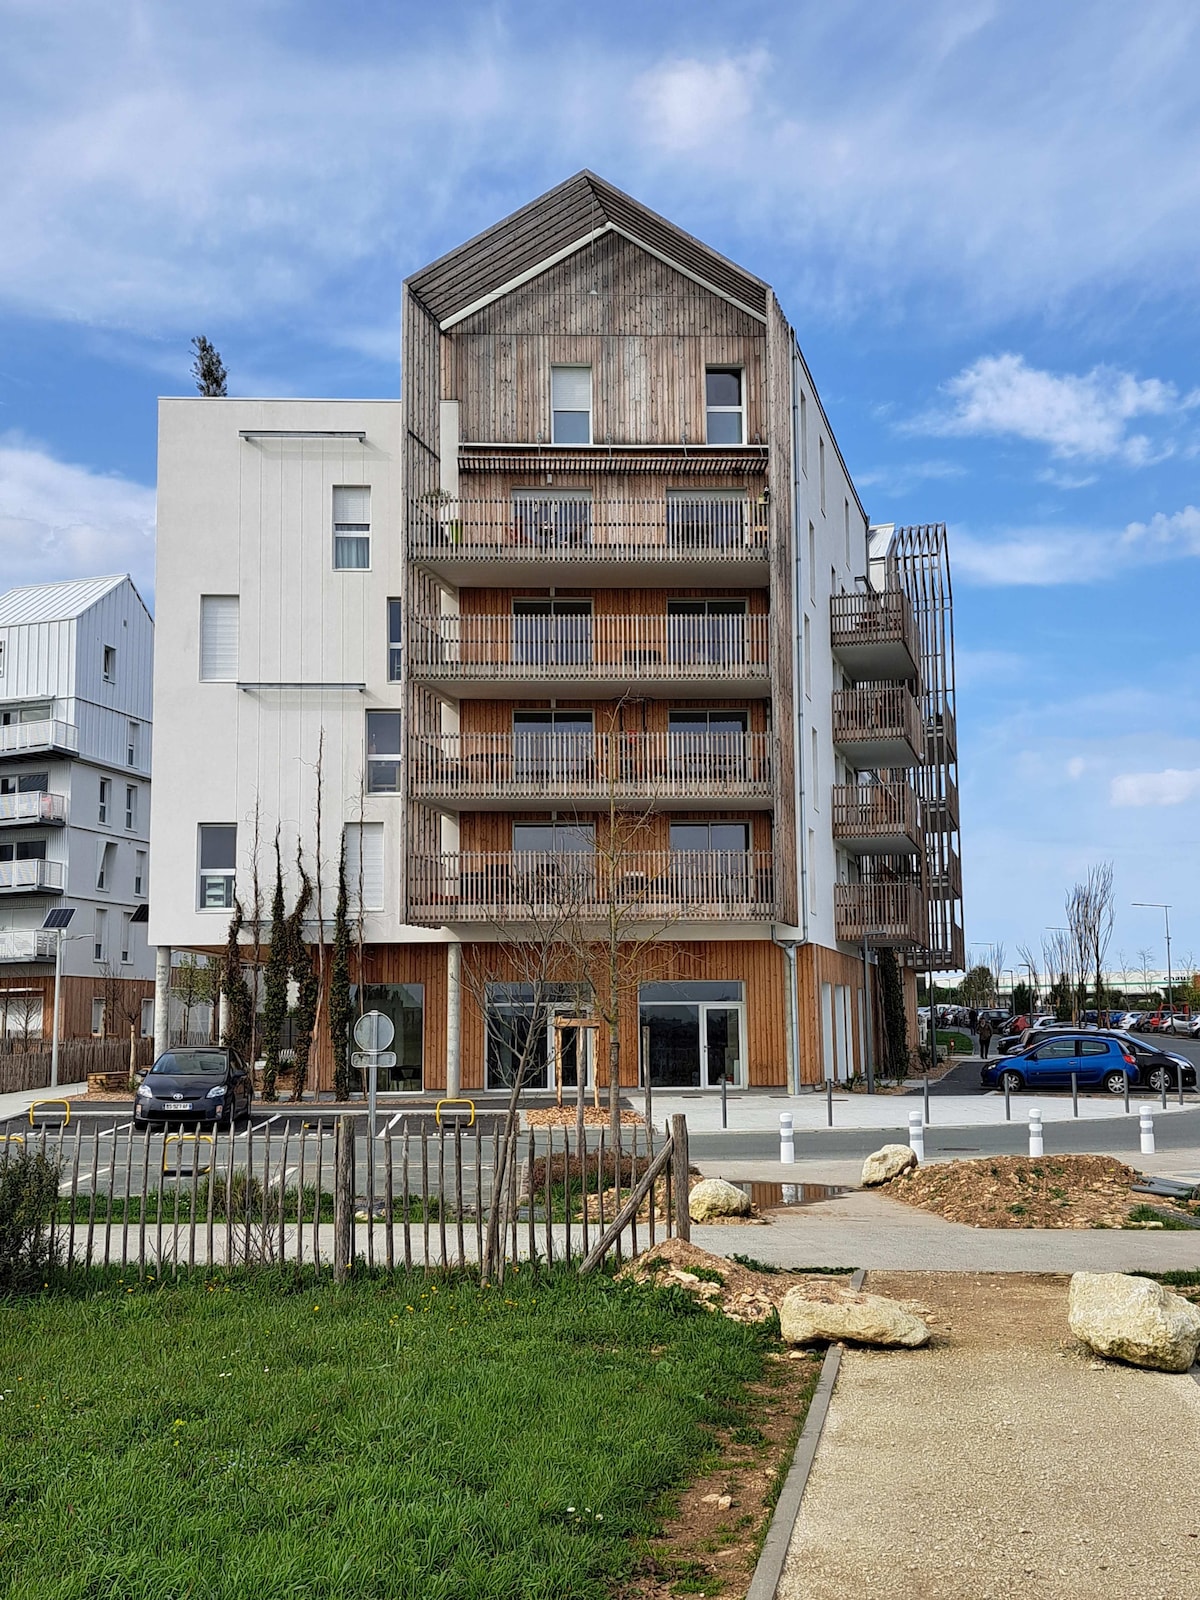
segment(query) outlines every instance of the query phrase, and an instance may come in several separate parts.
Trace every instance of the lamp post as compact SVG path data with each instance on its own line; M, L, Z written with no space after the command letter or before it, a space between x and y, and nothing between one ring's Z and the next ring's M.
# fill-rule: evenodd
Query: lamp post
M1132 902L1134 906L1146 908L1162 909L1164 913L1165 939L1167 970L1167 1006L1172 1035L1175 1031L1174 1020L1172 971L1171 962L1171 942L1169 918L1170 903L1148 902Z
M57 1088L59 1080L59 1044L60 1024L59 1020L62 948L67 929L76 911L71 907L54 907L45 915L42 930L54 932L55 938L55 966L52 1029L52 1046L50 1087Z
M872 1036L873 1020L871 994L871 972L869 960L869 933L864 932L862 943L864 982L864 1051L868 1094L874 1094L874 1070Z
M1023 961L1018 964L1029 973L1030 983L1030 1024L1032 1027L1037 1005L1037 999L1035 975L1031 964Z

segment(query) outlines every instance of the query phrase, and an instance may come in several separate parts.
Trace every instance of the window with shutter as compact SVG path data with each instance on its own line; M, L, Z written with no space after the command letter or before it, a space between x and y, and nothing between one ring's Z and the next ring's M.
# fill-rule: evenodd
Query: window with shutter
M376 911L384 909L384 859L382 823L347 824L345 832L347 895L352 906L363 911Z
M592 438L592 373L590 367L572 366L555 366L551 368L552 441L557 444L590 445Z
M200 677L202 681L236 681L238 673L239 637L239 597L235 595L201 595L200 655Z
M370 486L335 486L333 490L333 565L336 570L367 570L370 566Z

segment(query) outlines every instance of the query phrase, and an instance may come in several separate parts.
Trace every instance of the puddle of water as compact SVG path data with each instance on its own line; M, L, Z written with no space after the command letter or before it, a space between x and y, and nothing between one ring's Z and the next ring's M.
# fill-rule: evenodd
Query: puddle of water
M820 1184L780 1184L761 1182L747 1182L737 1186L748 1192L753 1203L760 1212L770 1209L814 1204L849 1193L849 1187Z

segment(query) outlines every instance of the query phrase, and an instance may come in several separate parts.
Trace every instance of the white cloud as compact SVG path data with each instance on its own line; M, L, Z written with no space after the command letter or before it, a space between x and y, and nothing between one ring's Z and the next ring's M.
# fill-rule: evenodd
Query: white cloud
M1087 765L1086 760L1082 757L1076 756L1069 759L1066 764L1066 770L1068 777L1074 781L1082 777Z
M1200 797L1200 769L1183 770L1169 768L1159 772L1127 773L1113 777L1111 784L1111 803L1118 807L1175 806Z
M921 461L905 461L855 474L855 483L860 488L879 488L891 495L904 495L930 481L948 481L966 476L966 468L958 464L942 460Z
M1200 510L1190 505L1171 515L1158 513L1147 522L1131 522L1122 530L1080 528L1037 528L1004 530L990 537L962 529L951 530L951 555L955 576L980 585L1021 587L1104 582L1126 571L1141 570L1151 565L1200 556Z
M632 100L641 112L646 134L661 150L675 156L716 148L727 150L746 122L752 108L756 84L766 65L766 53L758 52L740 59L720 58L710 62L690 59L661 64L640 75L631 89Z
M149 603L153 583L155 490L118 476L97 474L82 466L63 462L29 441L8 433L0 437L0 583L5 588L27 583L128 571Z
M943 386L954 405L950 411L928 415L913 425L916 430L955 436L1008 436L1046 445L1054 456L1064 459L1098 460L1117 459L1134 466L1143 466L1171 451L1170 443L1156 447L1145 433L1130 433L1128 425L1137 417L1174 415L1197 404L1196 395L1181 397L1173 385L1154 378L1142 380L1112 367L1097 366L1084 375L1058 374L1029 366L1019 354L1008 353L980 358Z

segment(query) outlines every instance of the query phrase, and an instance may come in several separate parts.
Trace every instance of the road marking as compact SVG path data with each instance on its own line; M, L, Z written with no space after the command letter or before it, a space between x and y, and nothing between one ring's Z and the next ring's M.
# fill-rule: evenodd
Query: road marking
M397 1112L387 1123L383 1129L376 1136L381 1137L392 1130L395 1126L403 1120L405 1112Z

